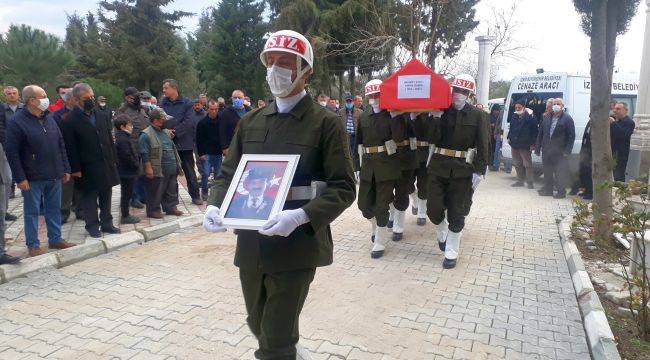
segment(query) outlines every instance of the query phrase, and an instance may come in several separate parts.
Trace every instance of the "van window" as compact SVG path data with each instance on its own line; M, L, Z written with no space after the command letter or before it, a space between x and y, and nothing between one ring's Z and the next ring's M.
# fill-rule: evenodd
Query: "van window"
M555 93L535 93L532 92L528 93L513 93L511 96L507 117L507 122L510 123L511 119L514 114L516 101L522 100L526 103L525 107L531 109L533 112L533 117L537 120L538 124L541 122L544 111L545 113L546 101L551 98L557 98L562 97L562 93L559 92Z

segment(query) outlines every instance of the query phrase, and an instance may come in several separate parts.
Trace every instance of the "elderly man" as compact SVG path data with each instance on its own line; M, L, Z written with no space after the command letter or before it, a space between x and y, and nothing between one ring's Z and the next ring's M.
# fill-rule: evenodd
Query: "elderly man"
M204 110L206 110L207 112L208 104L208 99L207 95L203 93L199 95L199 101Z
M165 96L162 101L162 108L164 112L174 118L166 124L167 129L172 129L172 137L181 160L182 166L186 181L189 193L195 205L203 205L200 195L198 181L195 170L194 151L195 129L194 124L192 119L194 111L192 108L192 102L187 98L180 95L177 81L173 79L167 79L163 81L163 86L162 90Z
M147 192L146 213L149 218L161 219L164 217L160 209L169 215L180 216L184 213L177 209L179 201L177 176L182 174L182 164L173 142L165 128L168 116L162 109L152 109L149 113L151 125L141 133L138 143L147 183Z
M245 95L242 90L234 90L232 94L232 106L226 107L220 114L221 127L220 142L222 147L223 157L228 154L230 144L240 119L245 115L247 110L244 105L244 99Z
M628 108L626 103L620 102L614 105L613 116L609 117L611 138L611 147L614 160L615 158L614 180L624 182L626 179L626 170L630 148L631 136L635 128L635 123L628 115Z
M25 107L16 114L7 129L7 156L13 176L23 195L24 222L25 236L30 257L43 254L38 237L38 220L41 201L44 206L44 213L48 239L49 249L64 249L75 245L61 239L61 183L69 181L70 177L70 168L62 135L55 121L44 116L49 104L49 100L44 90L37 86L31 85L24 88L22 94Z
M264 108L266 106L266 102L262 99L259 99L257 103L257 107L260 108Z
M356 95L354 99L354 106L362 111L362 112L365 111L363 104L363 97L359 95Z
M324 108L326 108L330 99L330 97L324 94L319 94L317 100L318 104Z
M354 106L352 95L348 93L345 97L345 104L344 108L340 109L338 114L342 123L346 129L350 151L352 157L355 170L355 174L358 182L359 162L355 147L356 141L356 134L359 124L359 120L363 112L358 108Z
M545 115L539 129L535 149L536 156L542 155L545 186L537 192L542 196L553 196L556 198L565 198L566 194L568 163L568 158L571 154L575 138L575 126L572 117L564 111L564 104L562 98L555 98L550 113ZM554 187L557 191L554 196L553 192Z
M12 86L6 86L3 91L7 103L0 104L0 143L3 147L6 146L6 128L10 119L14 116L16 112L23 108L23 104L19 100L19 92L17 88ZM15 183L16 182L10 181L4 184L7 195L6 201L14 197ZM5 221L14 221L18 218L16 216L7 212L5 215ZM11 173L9 172L8 176L11 177Z
M84 212L85 228L92 238L98 238L102 236L102 232L112 234L120 233L120 229L114 226L111 211L111 203L112 187L119 184L119 175L117 169L117 161L112 132L113 128L111 114L97 109L95 102L94 91L87 83L79 83L73 89L73 95L77 102L76 106L63 124L63 132L73 177L79 178L78 185L82 195L81 201Z
M507 138L512 150L512 154L513 164L516 170L518 181L511 185L514 187L522 187L526 183L529 189L534 189L534 177L531 153L534 147L537 138L538 128L537 121L525 110L525 100L521 99L515 105L515 113L512 117L510 125L510 129Z
M197 154L200 160L202 178L201 179L201 195L203 199L207 200L208 194L208 179L211 173L215 178L219 175L222 159L222 147L220 142L221 120L218 116L218 103L211 99L208 104L208 110L207 115L197 124L196 138Z

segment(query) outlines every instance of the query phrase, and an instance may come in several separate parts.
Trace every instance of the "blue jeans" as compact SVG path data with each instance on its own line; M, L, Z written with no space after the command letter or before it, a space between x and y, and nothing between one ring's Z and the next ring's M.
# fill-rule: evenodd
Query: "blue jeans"
M133 187L133 191L132 202L133 200L137 200L140 202L144 204L146 201L146 178L143 176L138 176L135 180L135 182Z
M202 169L203 173L201 179L201 188L203 192L208 192L208 179L212 169L212 173L215 178L219 174L222 160L222 155L206 155L207 159L202 162Z
M40 247L40 242L38 238L38 232L39 210L42 198L43 201L45 222L47 229L47 235L49 244L55 244L61 240L61 203L62 183L60 179L55 180L45 180L29 181L29 185L30 189L22 192L24 200L24 224L26 243L29 248L36 248Z

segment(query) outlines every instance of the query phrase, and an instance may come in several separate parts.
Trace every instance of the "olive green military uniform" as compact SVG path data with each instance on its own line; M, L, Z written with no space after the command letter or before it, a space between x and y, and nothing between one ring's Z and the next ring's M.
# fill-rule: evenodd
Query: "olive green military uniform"
M400 160L397 154L389 155L385 151L374 153L363 153L361 164L358 206L365 218L370 219L375 218L378 227L386 227L389 219L389 206L393 199L393 192L396 182L402 174L395 169L400 169ZM395 123L388 111L384 110L375 114L370 106L361 116L357 133L357 144L367 148L384 146L387 141L393 140L392 129Z
M433 153L428 167L427 214L432 222L438 226L444 219L446 210L449 230L455 233L462 231L465 219L470 210L473 192L472 187L472 177L474 173L484 175L487 167L488 151L489 124L487 114L467 103L462 110L456 110L453 106L446 110L440 118L434 118L431 124L429 142L437 147L451 150L464 151L471 149L477 149L472 164L467 163L465 158L454 157Z
M287 237L261 235L256 231L238 230L235 263L240 269L240 278L248 315L247 322L260 343L255 356L262 359L295 359L296 353L295 345L299 338L298 318L317 267L331 264L333 260L333 244L329 224L355 201L355 185L353 169L345 131L338 116L322 108L306 95L290 112L285 114L278 113L275 103L247 114L241 119L218 178L210 193L209 204L221 206L242 154L301 154L291 186L309 186L312 181L325 181L328 187L314 200L286 201L284 209L302 208L309 217L310 222L299 227Z
M417 155L415 150L411 149L410 143L410 139L415 137L413 123L410 119L410 114L406 113L398 116L392 119L393 123L392 127L394 140L397 144L397 156L399 160L400 167L398 168L401 173L399 178L396 182L395 187L395 197L393 203L396 210L401 211L405 211L409 205L409 194L414 191L413 175L418 166Z
M413 184L417 183L417 197L422 200L427 200L427 169L426 165L429 151L429 128L432 121L432 117L425 113L418 115L413 121L413 127L417 143L417 148L416 153L418 166L414 173L412 182ZM415 192L415 187L413 187L411 193Z

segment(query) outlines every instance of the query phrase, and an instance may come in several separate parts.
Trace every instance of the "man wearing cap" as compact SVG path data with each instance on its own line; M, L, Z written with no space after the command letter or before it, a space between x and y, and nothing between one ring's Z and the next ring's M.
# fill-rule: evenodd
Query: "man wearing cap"
M383 256L388 240L389 205L394 199L393 192L397 181L401 177L401 172L395 170L401 168L392 129L394 122L391 115L388 111L380 109L379 99L381 80L374 79L365 84L365 93L369 100L370 107L361 116L358 128L356 141L361 160L358 206L365 218L371 220L373 246L371 252L371 258L379 258Z
M416 139L416 156L418 165L413 174L411 182L412 185L410 194L412 206L412 212L417 218L417 224L423 227L426 223L427 183L427 162L429 150L429 144L428 140L429 132L429 128L432 121L432 115L424 113L410 115L413 120L413 128Z
M348 93L345 96L345 106L339 110L339 115L348 135L350 153L353 159L355 174L358 182L358 174L359 170L358 157L355 150L356 136L356 130L358 127L362 111L353 105L354 97Z
M526 111L525 106L526 99L519 99L515 105L515 112L511 119L509 132L507 138L512 150L512 156L513 164L516 170L518 181L511 185L514 187L522 187L526 183L529 189L534 189L534 176L532 164L532 151L537 140L538 130L537 122L533 116Z
M402 240L405 226L405 212L409 206L409 194L414 192L413 174L418 167L417 155L415 150L417 150L415 134L413 128L413 122L408 119L411 115L411 120L415 118L415 114L402 114L397 116L391 121L393 138L396 143L400 167L398 172L399 177L395 184L395 193L394 200L391 207L391 217L392 222L393 241L398 241Z
M125 114L131 121L133 128L131 135L134 140L137 142L142 131L147 128L150 124L149 118L144 107L142 105L143 98L147 99L147 100L151 98L151 94L147 92L139 92L137 88L133 87L127 87L124 92L124 101L117 111L118 114ZM143 175L141 175L136 180L134 184L134 192L131 202L131 206L139 209L144 208L144 204L146 201L146 193L145 189L146 185L146 181Z
M228 215L236 218L255 219L267 219L273 205L274 199L265 194L271 179L271 173L263 169L254 168L248 171L248 176L244 179L243 186L248 193L247 195L240 195L233 200L229 207Z
M455 268L459 252L461 235L466 219L471 207L473 193L487 169L489 125L487 114L466 102L475 89L475 80L469 75L458 75L452 83L452 106L444 112L440 118L434 117L429 133L430 151L428 169L427 212L429 218L437 227L437 239L441 250L446 253L442 266L446 269Z
M214 187L210 193L203 225L210 232L226 231L219 208L225 196L239 162L243 154L299 154L300 158L283 211L272 218L258 231L238 230L235 264L240 270L240 277L248 316L247 321L260 346L254 355L259 359L296 359L299 334L299 316L317 267L329 265L333 262L332 239L329 224L354 202L355 196L354 174L345 131L338 117L314 103L305 91L305 83L313 72L313 54L311 45L303 35L287 29L271 34L260 57L267 70L267 82L276 101L263 108L251 111L242 118ZM311 195L310 186L315 180L327 184L320 194Z

